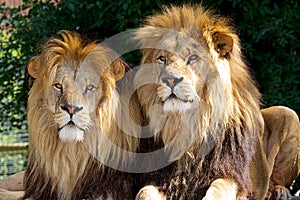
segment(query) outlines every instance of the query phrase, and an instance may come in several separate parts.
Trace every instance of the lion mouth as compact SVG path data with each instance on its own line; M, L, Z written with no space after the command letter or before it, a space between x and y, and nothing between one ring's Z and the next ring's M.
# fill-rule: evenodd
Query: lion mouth
M175 96L177 95L173 93L164 101L163 102L163 103L169 100L178 100L185 103L191 103L194 101L192 100L186 100L182 99L177 96Z
M179 112L180 113L184 113L191 109L192 108L192 104L193 100L186 100L179 97L175 94L173 93L167 97L162 103L163 104L163 108L164 112L169 113L175 113Z
M58 131L59 137L63 142L69 142L74 141L78 142L83 141L84 137L84 133L85 131L81 128L76 125L71 119L69 122L60 128L59 129Z
M81 128L74 123L74 121L70 120L69 122L58 129L58 131L59 131L67 127L68 128L77 128L81 130L82 131L83 131L85 130Z

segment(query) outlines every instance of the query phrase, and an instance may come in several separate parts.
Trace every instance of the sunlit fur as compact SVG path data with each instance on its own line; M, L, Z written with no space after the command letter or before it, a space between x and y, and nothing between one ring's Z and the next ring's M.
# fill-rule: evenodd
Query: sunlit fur
M51 38L43 47L41 54L33 58L29 64L28 71L35 79L29 95L28 103L29 147L29 159L25 177L25 184L26 196L35 199L58 199L62 200L79 199L92 199L101 198L105 199L110 195L115 198L126 199L130 193L126 182L126 178L122 178L123 174L107 167L101 163L112 160L121 164L125 159L118 148L129 151L135 151L138 144L136 138L122 132L115 121L121 114L119 96L115 89L116 81L124 75L125 68L121 60L115 60L115 55L109 50L94 42L85 42L78 34L65 31L61 31L61 38ZM81 138L69 138L68 134L75 134L76 130L65 135L66 139L58 136L58 126L55 112L59 112L61 102L65 97L72 101L82 103L84 115L79 121L83 124L84 133ZM82 95L78 96L78 91L69 92L63 90L59 98L52 94L54 84L59 68L64 69L63 66L67 66L72 71L60 72L67 75L72 72L85 73L85 77L99 77L94 93L89 96ZM82 74L76 74L79 80L84 78ZM137 130L127 127L133 133ZM115 145L109 145L108 139ZM122 126L126 126L126 122L123 122ZM71 128L64 131L73 131ZM89 70L84 69L89 65Z
M148 64L140 68L135 78L135 83L138 90L138 97L145 111L145 115L149 118L150 129L156 136L157 140L161 139L165 145L171 160L178 160L175 165L175 171L173 175L166 170L164 175L171 178L161 178L157 183L170 199L197 199L205 195L205 191L214 180L220 178L230 178L238 184L238 191L247 194L251 194L250 163L253 157L258 139L262 132L263 123L260 108L260 94L251 77L248 69L243 60L241 53L240 41L229 21L200 6L193 6L185 5L179 7L173 6L165 7L162 13L155 14L147 19L145 25L136 31L135 38L143 49L142 64ZM165 109L163 101L165 97L161 91L161 87L165 87L159 79L164 72L177 77L183 77L190 85L186 84L185 90L197 90L198 100L195 96L189 108L178 109L180 104L173 106L173 113L171 108ZM214 33L221 33L232 42L232 48L226 52L227 50L218 49L213 38ZM186 60L194 53L200 58L192 65L187 64ZM161 66L157 59L163 54L170 60L165 66ZM180 188L176 193L173 188ZM158 67L152 67L154 62Z

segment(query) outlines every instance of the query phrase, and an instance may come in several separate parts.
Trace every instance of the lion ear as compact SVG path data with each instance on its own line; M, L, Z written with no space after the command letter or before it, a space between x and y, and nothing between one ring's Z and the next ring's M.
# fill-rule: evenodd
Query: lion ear
M125 72L125 68L127 65L122 59L118 59L114 61L111 65L111 70L114 75L116 80L118 80L122 78L124 76Z
M39 64L38 59L37 57L33 57L29 62L27 65L27 71L31 77L32 76L33 78L37 78L38 76L38 72Z
M213 40L215 50L218 52L221 57L225 57L232 51L233 47L233 38L230 36L226 34L218 32L215 32L212 36L212 42Z

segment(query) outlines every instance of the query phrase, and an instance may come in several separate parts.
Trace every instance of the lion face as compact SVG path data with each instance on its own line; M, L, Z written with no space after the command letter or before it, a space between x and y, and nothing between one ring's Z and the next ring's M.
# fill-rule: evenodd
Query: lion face
M30 102L40 102L42 110L32 110L37 113L45 112L51 124L51 127L55 129L59 137L63 141L81 141L85 138L83 134L98 123L97 118L101 104L106 100L112 99L116 81L124 75L125 67L121 62L123 61L113 59L113 53L99 45L91 43L84 47L84 42L78 42L82 39L76 35L72 35L68 33L63 33L64 43L57 39L53 39L41 54L30 61L28 68L28 73L36 79L31 90Z
M155 63L151 66L140 67L136 78L139 83L139 78L143 76L145 80L145 74L149 75L147 82L152 83L152 88L144 87L146 91L151 89L162 106L165 113L185 113L192 109L199 109L199 105L205 106L205 102L208 101L208 87L214 83L215 85L219 81L221 85L220 89L226 88L227 80L230 75L228 69L228 63L226 59L222 59L218 65L215 64L210 53L205 41L200 38L195 39L183 31L179 32L170 30L166 30L161 37L157 44L156 48L152 50L149 54L145 53L144 63ZM225 63L225 66L221 63Z
M96 72L91 66L87 65L85 67L81 66L77 69L67 64L65 64L57 69L56 76L52 84L50 91L51 98L47 103L49 110L53 113L54 117L54 121L58 128L58 133L61 140L66 141L82 141L84 133L92 123L91 115L94 115L96 109L95 100L97 100L96 94L99 90L98 86L100 80Z
M177 112L184 113L198 105L200 100L203 95L202 90L208 75L215 71L212 64L207 56L207 51L197 42L191 38L179 33L171 36L168 34L162 39L165 50L158 50L155 54L155 62L159 67L160 74L158 76L159 85L157 88L157 94L163 105L163 110L168 113L173 113Z

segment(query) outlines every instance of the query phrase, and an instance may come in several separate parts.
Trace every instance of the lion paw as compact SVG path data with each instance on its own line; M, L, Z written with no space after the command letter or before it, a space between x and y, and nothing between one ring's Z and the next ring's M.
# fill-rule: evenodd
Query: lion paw
M275 188L275 196L274 194L275 200L287 200L291 199L292 196L291 195L289 191L286 187L280 185L276 185Z
M3 189L0 188L0 200L17 200L22 199L24 195L24 191L10 191Z
M159 191L155 186L149 185L150 186L146 186L141 189L138 193L135 199L136 200L164 200L166 199Z

